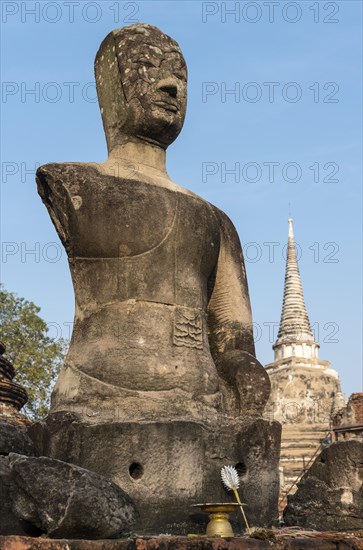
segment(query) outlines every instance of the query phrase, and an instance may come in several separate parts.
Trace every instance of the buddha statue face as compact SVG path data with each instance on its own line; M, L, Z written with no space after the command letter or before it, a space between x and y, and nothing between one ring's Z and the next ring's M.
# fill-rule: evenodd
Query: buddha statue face
M120 133L130 139L141 139L165 148L176 139L183 125L186 109L187 87L187 71L185 61L178 45L175 41L154 27L142 24L137 24L111 32L114 41L113 54L116 58L121 89L122 113L119 128ZM101 46L96 62L96 78L98 89L107 79L97 80L97 69L102 72L100 65L106 65ZM107 126L103 112L105 129L107 135ZM100 98L101 110L103 106Z

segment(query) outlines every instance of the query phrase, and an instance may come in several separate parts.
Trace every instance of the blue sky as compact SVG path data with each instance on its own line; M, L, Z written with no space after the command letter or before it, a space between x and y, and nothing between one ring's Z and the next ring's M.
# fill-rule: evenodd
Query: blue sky
M273 361L272 345L281 313L289 205L294 222L296 240L301 250L300 269L311 324L321 345L320 358L328 360L339 373L345 394L362 391L361 318L362 153L361 100L362 3L358 1L326 2L248 2L151 1L139 2L2 2L2 133L1 230L2 248L1 279L6 288L38 304L52 334L68 337L74 313L74 297L66 258L47 213L36 191L33 166L50 162L77 161L103 161L106 157L106 146L93 84L93 59L101 41L110 30L139 21L155 25L178 41L187 61L189 73L188 110L183 132L168 151L168 170L174 181L196 192L226 212L235 223L244 249L256 332L257 357L264 364Z

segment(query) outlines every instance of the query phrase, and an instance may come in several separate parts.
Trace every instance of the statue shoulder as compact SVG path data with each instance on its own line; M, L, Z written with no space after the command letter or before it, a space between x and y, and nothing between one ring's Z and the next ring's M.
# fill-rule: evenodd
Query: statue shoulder
M234 236L235 237L239 238L238 237L237 231L233 223L226 213L221 210L215 206L213 204L209 203L210 206L219 223L221 229L223 233L227 233Z
M82 180L87 175L89 176L90 171L95 171L96 169L89 163L84 163L70 162L68 163L48 163L39 167L36 173L36 178L38 186L43 186L47 185L52 187L56 185L60 187L65 186L73 182Z

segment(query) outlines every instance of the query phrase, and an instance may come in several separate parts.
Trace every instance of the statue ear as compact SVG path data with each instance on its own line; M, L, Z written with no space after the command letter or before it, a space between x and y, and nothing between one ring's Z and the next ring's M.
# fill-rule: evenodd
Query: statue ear
M100 109L109 152L117 145L121 142L122 131L127 119L127 103L124 95L116 52L116 47L113 31L106 36L101 44L96 56L94 66L97 92Z

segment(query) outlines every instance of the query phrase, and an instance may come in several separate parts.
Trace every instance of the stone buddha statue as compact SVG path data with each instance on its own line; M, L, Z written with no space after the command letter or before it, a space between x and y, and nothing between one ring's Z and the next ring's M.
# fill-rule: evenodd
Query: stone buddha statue
M71 405L74 411L137 420L148 418L193 418L206 420L217 411L238 414L238 404L228 395L234 392L235 379L230 373L231 351L235 351L232 363L243 363L254 356L251 311L246 276L240 243L234 226L224 213L198 196L173 182L168 176L165 165L166 149L176 139L184 122L187 98L187 73L185 61L177 43L153 26L137 24L114 31L105 38L96 56L95 71L97 88L109 153L109 159L103 164L81 163L47 164L37 171L38 188L68 255L76 299L76 307L73 336L68 354L53 395L53 410L61 410ZM265 376L257 365L258 376Z
M145 23L114 30L102 42L95 60L95 78L109 155L105 163L65 163L43 165L37 172L38 189L68 255L76 302L73 334L69 350L52 396L52 415L63 412L74 412L82 426L97 426L98 441L103 438L108 424L129 425L127 434L156 422L164 427L176 422L216 430L223 426L232 434L248 418L260 418L270 390L268 375L255 358L249 295L240 241L232 223L225 214L202 198L171 180L165 166L166 149L177 137L183 126L187 100L187 71L185 61L177 43L158 29ZM74 449L65 455L64 438L52 455L70 460L110 476L134 496L126 478L132 470L120 473L120 465L105 473L101 457L90 459L95 447L74 457ZM178 436L160 436L166 450L186 433L185 424ZM157 469L150 448L142 459L124 458L137 464L150 460L150 471ZM139 486L131 486L140 502L144 498ZM155 480L147 487L155 492Z

